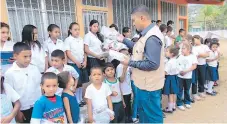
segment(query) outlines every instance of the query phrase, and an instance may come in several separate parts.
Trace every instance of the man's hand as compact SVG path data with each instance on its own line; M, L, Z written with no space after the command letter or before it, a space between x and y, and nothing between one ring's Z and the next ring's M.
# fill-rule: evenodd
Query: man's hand
M129 62L130 61L128 57L124 57L124 60L120 62L124 65L127 66L128 66Z

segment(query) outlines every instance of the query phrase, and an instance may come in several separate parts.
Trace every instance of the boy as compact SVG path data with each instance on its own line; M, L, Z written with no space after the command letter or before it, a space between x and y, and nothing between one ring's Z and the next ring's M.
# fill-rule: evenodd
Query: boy
M175 44L179 46L182 42L182 41L185 36L185 30L184 29L180 29L179 31L179 35L177 36L175 40Z
M51 65L53 66L46 70L48 71L45 72L52 72L56 74L58 74L64 71L68 71L73 77L75 79L76 85L79 77L79 75L73 67L69 65L66 65L64 64L66 60L65 59L65 53L61 50L57 50L59 49L55 50L51 53ZM57 89L56 95L57 95L61 96L63 88L62 90L62 88L58 88L58 91Z
M131 95L132 91L131 84L131 80L130 67L126 66L122 65L124 64L119 64L117 67L116 71L117 75L116 75L117 77L120 81L120 86L124 100L126 105L125 112L126 118L126 122L132 122L131 113ZM127 49L123 49L118 52L125 54L127 56L129 56L129 53Z
M106 66L104 68L104 73L106 77L106 80L105 78L104 82L109 85L112 92L111 96L111 100L113 104L113 110L115 114L115 117L113 121L111 122L114 123L125 123L125 117L124 119L125 114L124 110L125 106L124 100L122 95L120 87L119 80L115 78L115 69L113 64L111 63L106 63Z
M26 44L21 42L17 42L13 47L13 50L15 61L12 66L5 74L5 82L11 85L16 92L21 96L20 100L21 104L21 106L20 110L17 115L17 119L19 122L30 123L33 107L35 102L41 95L41 90L40 85L41 79L41 75L37 67L31 64L30 65L31 59L31 51L30 47Z

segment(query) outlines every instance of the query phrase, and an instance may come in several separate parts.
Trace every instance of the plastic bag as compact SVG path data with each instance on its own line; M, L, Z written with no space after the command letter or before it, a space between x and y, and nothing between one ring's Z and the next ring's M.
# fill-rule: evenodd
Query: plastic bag
M111 121L110 118L110 117L114 115L114 112L108 108L107 107L103 107L95 110L93 110L93 118L95 123L109 123Z

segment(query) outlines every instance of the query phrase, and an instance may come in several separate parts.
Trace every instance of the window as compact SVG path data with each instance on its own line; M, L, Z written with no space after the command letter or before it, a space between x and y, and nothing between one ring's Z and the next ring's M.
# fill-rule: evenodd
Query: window
M82 0L83 4L83 5L87 5L101 7L107 7L107 0Z
M186 9L188 8L185 6L179 6L179 15L182 16L186 16L187 14Z

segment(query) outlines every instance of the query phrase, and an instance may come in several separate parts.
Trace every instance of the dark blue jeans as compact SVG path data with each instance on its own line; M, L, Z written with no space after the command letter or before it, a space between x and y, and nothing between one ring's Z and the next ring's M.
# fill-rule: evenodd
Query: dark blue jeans
M138 100L137 91L137 87L135 86L133 81L131 81L131 85L133 94L133 100L132 109L133 107L132 112L132 118L137 118L138 110L138 102L137 98Z
M151 91L142 90L138 88L137 87L138 104L139 118L139 122L142 123L163 123L163 115L161 107L161 90Z

